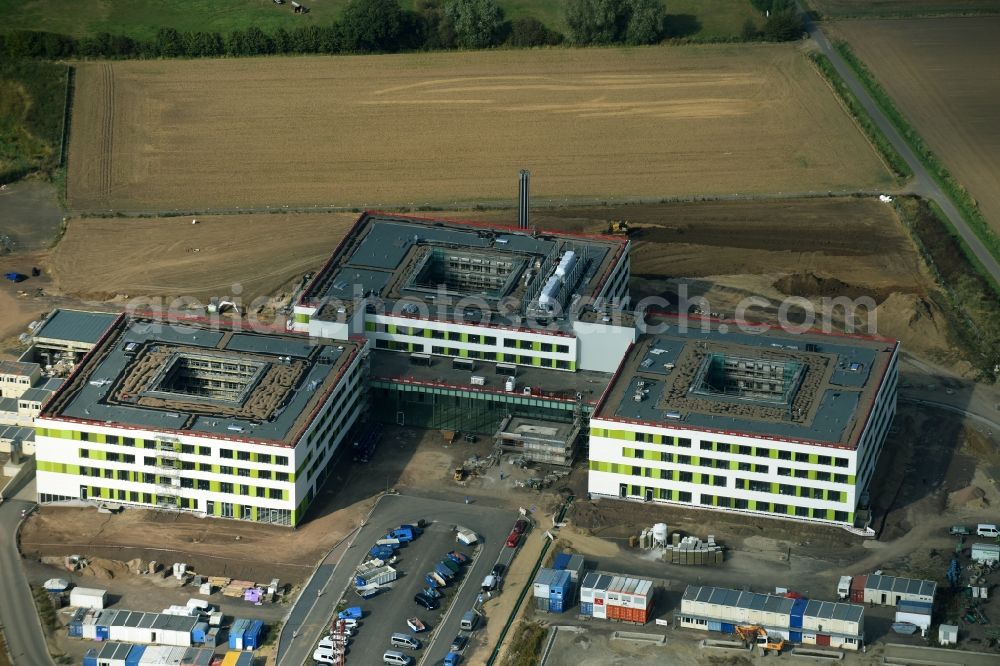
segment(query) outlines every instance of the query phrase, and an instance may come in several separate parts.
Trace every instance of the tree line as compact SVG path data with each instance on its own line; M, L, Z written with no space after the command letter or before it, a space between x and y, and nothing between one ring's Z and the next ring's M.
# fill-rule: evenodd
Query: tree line
M388 52L461 48L480 49L500 46L525 47L555 45L567 41L576 45L619 44L651 44L661 42L667 30L667 17L662 0L569 0L566 7L567 37L529 16L508 20L495 0L417 0L413 11L403 9L397 0L350 0L339 21L329 25L308 25L266 33L255 26L226 33L202 31L182 32L172 28L160 28L152 39L139 39L107 32L79 38L51 32L35 31L16 31L0 35L0 54L13 58L126 58L248 56L274 54L315 54ZM742 38L779 40L798 39L803 25L789 0L750 0L759 10L772 12L760 31L752 21L744 28Z

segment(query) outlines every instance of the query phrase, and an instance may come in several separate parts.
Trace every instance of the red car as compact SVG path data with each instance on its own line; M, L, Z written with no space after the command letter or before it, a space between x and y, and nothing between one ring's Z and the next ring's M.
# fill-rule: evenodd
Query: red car
M523 534L527 528L529 523L524 519L520 519L516 521L512 532L519 534Z
M509 535L506 542L506 546L509 548L516 548L519 542L521 536L517 531L512 531Z

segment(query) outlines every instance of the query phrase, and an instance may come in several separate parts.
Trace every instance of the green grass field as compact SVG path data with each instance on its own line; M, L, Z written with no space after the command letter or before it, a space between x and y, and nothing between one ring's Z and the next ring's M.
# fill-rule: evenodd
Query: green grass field
M59 164L67 70L67 66L35 61L0 62L0 183L12 181L34 171L55 169Z
M267 32L283 27L289 29L305 25L327 25L338 17L348 0L303 0L311 11L305 15L294 15L289 2L280 6L270 0L22 0L0 2L0 32L16 30L42 30L80 37L104 32L127 35L141 39L152 38L160 27L171 27L183 31L212 31L227 33L233 30L256 26ZM746 19L757 15L747 0L665 0L668 14L668 36L707 40L737 37ZM565 0L498 0L508 19L533 15L551 28L565 33L566 27L563 15ZM400 0L404 8L413 9L414 0Z

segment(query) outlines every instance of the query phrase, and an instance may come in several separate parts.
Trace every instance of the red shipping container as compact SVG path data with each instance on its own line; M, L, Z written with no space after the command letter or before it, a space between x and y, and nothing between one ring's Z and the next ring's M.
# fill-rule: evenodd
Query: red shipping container
M867 575L857 575L852 578L850 586L850 601L854 603L864 603L864 591L867 580Z
M636 609L635 621L641 624L646 624L648 621L648 609Z
M829 635L817 634L816 639L816 644L822 646L830 646L831 642L831 638Z
M607 615L608 619L617 620L623 619L622 615L624 608L618 605L609 604L607 607Z

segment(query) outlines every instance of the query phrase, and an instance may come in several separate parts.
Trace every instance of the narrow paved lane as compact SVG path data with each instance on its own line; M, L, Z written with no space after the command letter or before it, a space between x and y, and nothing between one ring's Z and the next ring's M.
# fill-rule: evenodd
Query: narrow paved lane
M34 484L30 483L30 492L21 492L15 498L6 500L0 506L0 579L3 583L0 587L0 617L14 665L50 666L54 664L49 655L30 589L22 569L16 539L16 534L22 510L33 506L32 502L20 498L33 495Z
M885 115L849 66L831 45L817 23L807 17L806 28L811 38L816 42L823 54L828 57L836 70L876 124L914 173L914 179L907 190L913 193L937 203L953 226L994 280L1000 283L1000 265L968 225L957 208L936 182L904 139Z

